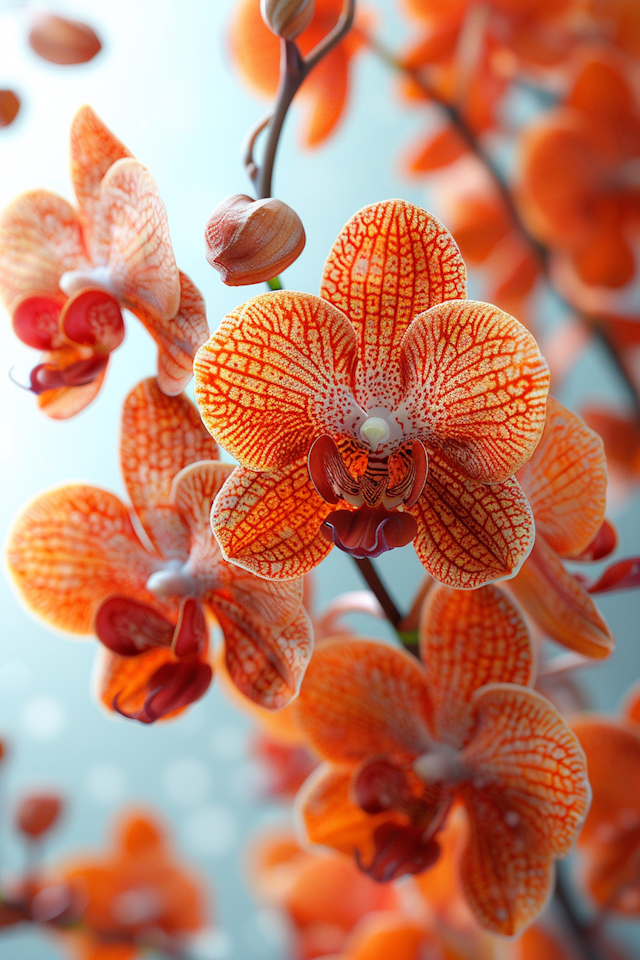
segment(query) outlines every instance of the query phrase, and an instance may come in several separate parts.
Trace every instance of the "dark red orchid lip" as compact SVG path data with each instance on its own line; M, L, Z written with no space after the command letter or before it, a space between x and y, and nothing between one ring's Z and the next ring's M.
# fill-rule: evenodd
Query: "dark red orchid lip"
M199 661L165 663L149 678L147 695L141 708L137 711L129 713L120 707L117 695L112 702L113 709L122 716L147 724L151 724L177 709L187 706L201 698L207 690L212 680L213 672L209 664Z
M31 372L29 389L38 396L48 390L85 385L91 383L105 370L109 357L95 355L89 358L77 361L64 369L60 369L46 363L38 364Z
M353 511L340 509L329 514L320 528L321 535L342 550L357 559L374 558L390 550L410 543L418 533L417 523L411 514L406 512L390 511L381 505L370 507L364 505Z
M356 851L355 857L359 868L377 883L388 883L405 875L422 873L436 862L440 854L440 846L433 838L423 841L423 831L409 825L404 826L393 822L388 822L379 825L373 833L375 851L369 864L364 864L360 852Z

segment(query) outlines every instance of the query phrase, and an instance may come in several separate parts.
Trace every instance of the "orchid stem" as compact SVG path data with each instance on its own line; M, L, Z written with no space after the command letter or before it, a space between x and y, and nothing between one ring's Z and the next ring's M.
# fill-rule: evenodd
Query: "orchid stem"
M549 287L563 304L579 317L611 359L628 396L633 405L635 417L640 421L640 391L624 357L617 344L606 327L606 320L578 309L559 292L552 280L549 267L550 250L529 232L522 219L510 188L494 160L484 149L475 133L469 127L459 109L440 95L428 82L420 70L406 65L376 39L361 31L370 49L389 67L410 77L433 102L437 104L471 151L485 168L502 200L515 227L537 258L542 272Z
M266 281L267 285L271 291L275 291L284 289L283 285L278 275L276 277L270 279L270 280Z
M285 118L294 96L312 69L344 38L351 28L355 13L356 0L345 0L342 12L335 26L307 56L303 57L294 41L281 39L280 81L273 111L264 117L251 128L243 142L243 160L247 173L256 186L257 199L264 199L271 196L274 165L278 145ZM261 166L256 165L253 155L253 149L258 136L266 128L267 137Z
M354 558L357 567L360 573L380 604L388 620L393 627L397 631L403 617L390 596L381 580L370 559L364 558Z
M559 908L567 927L571 930L575 943L579 948L584 960L607 960L593 942L589 925L583 921L576 911L565 878L564 869L560 864L556 864L556 882L554 894L554 901Z

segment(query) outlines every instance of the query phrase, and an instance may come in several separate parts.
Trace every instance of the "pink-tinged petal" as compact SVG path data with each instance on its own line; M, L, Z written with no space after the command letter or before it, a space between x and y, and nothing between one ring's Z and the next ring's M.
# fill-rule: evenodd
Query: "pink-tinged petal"
M517 575L507 585L528 613L547 635L557 642L586 656L601 658L609 656L614 646L614 638L592 599L578 580L566 570L557 555L541 536L537 536L533 550Z
M549 378L548 369L531 334L515 319L492 305L463 300L439 304L415 319L404 336L401 349L404 387L404 400L399 417L405 424L405 430L442 454L465 476L476 481L495 483L507 479L531 456L543 431Z
M29 610L53 626L72 633L87 634L92 631L95 613L102 602L114 594L122 594L145 603L152 599L143 587L157 564L141 545L132 527L127 509L117 497L101 489L81 484L70 484L43 493L26 506L18 516L10 533L7 551L8 566L17 589Z
M180 301L180 281L171 243L166 212L154 180L144 166L134 159L125 158L113 163L101 181L100 196L93 223L94 229L91 243L92 261L107 272L109 288L125 307L144 316L151 314L160 322L170 321L178 312Z
M532 457L518 472L518 479L525 492L533 510L537 531L561 557L577 557L591 542L596 535L604 519L607 478L605 453L600 437L584 424L581 418L561 405L555 398L549 396L545 427L540 441Z
M174 554L184 556L188 553L184 525L170 505L171 486L174 476L188 464L201 460L218 459L218 448L203 426L196 408L186 396L166 397L153 377L138 384L129 394L124 404L121 427L120 460L126 486L135 510L152 542L163 555Z
M57 298L61 295L59 280L66 271L88 266L81 228L77 213L66 201L54 194L43 190L21 194L5 208L0 216L0 296L10 312L21 298L37 294Z
M311 571L329 552L332 546L320 534L320 526L332 508L317 493L309 477L305 457L289 467L269 473L256 473L241 467L236 468L217 496L211 515L212 528L226 559L260 577L281 580L291 580Z
M120 656L137 656L147 650L161 646L168 648L171 644L174 632L174 625L168 619L148 604L133 600L125 596L119 595L110 597L101 604L96 613L94 624L94 630L99 640L107 649Z
M410 760L428 748L428 726L429 705L424 673L415 659L403 651L373 641L336 639L327 641L317 647L308 669L298 702L298 718L310 744L323 757L337 763L356 762L379 754L388 754L395 758Z
M83 105L73 118L70 134L71 177L80 210L80 216L84 228L91 230L91 224L95 216L100 194L100 184L111 165L120 159L133 156L126 147L104 124L89 105Z
M533 516L525 495L514 477L499 484L482 484L467 479L455 468L435 453L429 452L429 471L423 493L410 511L418 523L418 534L413 542L416 552L425 569L438 581L454 588L471 589L514 576L531 550L534 540Z
M613 564L605 570L595 583L589 587L589 593L596 594L625 589L634 589L640 587L640 557L631 557Z
M158 345L158 383L162 392L170 396L176 396L186 387L193 375L193 366L195 354L209 337L209 329L206 317L205 302L199 290L184 273L179 272L180 284L180 301L178 311L174 317L167 321L145 314L139 313L140 318Z
M205 425L221 444L243 465L255 470L270 470L284 467L307 455L313 440L322 434L340 435L351 420L361 414L351 393L356 356L355 334L346 317L324 300L308 294L281 291L255 297L229 314L209 341L199 350L195 361L196 397Z
M520 613L504 593L496 587L488 586L472 591L453 590L443 586L437 586L430 591L423 606L420 624L420 655L426 674L433 711L433 731L438 740L459 747L467 741L474 723L472 700L475 691L489 682L506 682L526 686L532 684L535 672L534 653L527 628Z
M269 623L249 614L232 594L217 594L211 604L220 623L225 639L225 661L228 673L235 686L247 697L260 706L269 710L279 710L291 702L298 694L313 649L313 636L310 620L302 608L296 618L282 631L274 632Z
M399 402L402 392L399 364L399 346L403 335L414 317L441 301L466 297L466 271L457 246L445 227L426 211L402 200L391 200L363 208L347 222L335 241L324 268L321 295L349 318L356 331L360 364L358 370L358 401L369 408L379 404L392 408Z
M74 344L91 347L97 355L107 355L121 344L125 333L122 315L118 301L104 290L90 288L78 292L65 303L59 318L60 328L65 337Z
M618 533L616 527L606 518L605 518L593 539L589 543L579 554L570 556L573 561L586 562L594 562L602 559L610 555L616 548L618 544Z
M13 310L12 325L15 333L23 343L40 350L50 350L60 348L64 342L59 330L59 319L65 298L61 294L57 296L47 295L26 296L16 303Z

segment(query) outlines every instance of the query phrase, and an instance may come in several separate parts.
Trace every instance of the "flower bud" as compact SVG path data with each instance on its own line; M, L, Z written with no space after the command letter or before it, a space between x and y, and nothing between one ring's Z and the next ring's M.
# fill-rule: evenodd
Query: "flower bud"
M5 127L10 125L16 117L20 108L20 98L11 90L3 88L0 92L0 127Z
M60 65L80 64L90 61L101 49L101 42L91 27L79 21L71 20L52 14L44 13L37 16L33 21L28 40L29 44L34 52L47 61Z
M245 195L233 195L222 201L214 210L205 229L206 252L207 260L221 275L222 279L227 285L236 286L257 283L270 280L296 260L305 246L305 232L300 218L291 208L279 200L272 198L255 201Z
M60 797L51 793L40 793L25 796L21 801L18 808L16 819L17 825L21 832L32 839L37 839L43 834L52 828L58 819L62 809L62 801Z
M314 14L315 0L261 0L261 12L263 19L269 28L278 36L287 40L293 40L303 32L312 20Z

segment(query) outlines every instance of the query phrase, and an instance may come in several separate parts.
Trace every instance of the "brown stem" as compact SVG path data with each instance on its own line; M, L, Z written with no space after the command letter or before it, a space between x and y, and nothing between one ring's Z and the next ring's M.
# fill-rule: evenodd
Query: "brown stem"
M585 921L576 910L564 872L564 867L560 864L556 864L556 882L554 894L554 902L561 913L566 926L572 935L575 945L579 950L583 960L612 960L609 951L603 952L600 948L599 939L591 924Z
M397 630L402 620L402 615L391 598L373 565L371 560L366 558L360 559L354 558L355 563L368 586L374 594L391 625Z
M377 40L365 33L361 32L368 45L387 65L411 78L430 99L439 106L469 148L485 168L503 202L514 225L538 260L542 272L550 288L562 303L578 316L591 332L612 361L633 405L636 418L640 421L640 391L623 354L608 329L605 319L578 309L557 290L550 275L550 249L531 234L522 219L512 193L499 168L483 147L475 133L467 124L459 108L442 97L425 78L421 70L405 65Z

